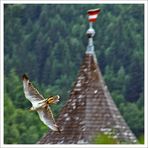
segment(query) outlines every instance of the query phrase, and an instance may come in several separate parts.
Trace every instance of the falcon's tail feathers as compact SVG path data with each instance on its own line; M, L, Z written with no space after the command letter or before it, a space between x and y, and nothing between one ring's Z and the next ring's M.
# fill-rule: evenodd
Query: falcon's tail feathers
M50 104L55 104L59 102L59 98L60 98L57 94L56 96L50 97L47 99L47 104L52 105Z

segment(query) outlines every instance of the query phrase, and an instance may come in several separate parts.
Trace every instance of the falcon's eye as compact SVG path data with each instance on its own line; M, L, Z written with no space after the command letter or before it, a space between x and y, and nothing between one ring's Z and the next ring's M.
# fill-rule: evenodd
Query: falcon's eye
M27 83L30 85L31 85L31 82Z

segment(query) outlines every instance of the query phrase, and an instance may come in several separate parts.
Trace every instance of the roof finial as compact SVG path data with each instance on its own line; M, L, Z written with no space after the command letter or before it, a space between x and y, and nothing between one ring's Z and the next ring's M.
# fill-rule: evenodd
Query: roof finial
M89 28L86 33L88 38L88 44L86 53L90 53L93 54L94 52L93 38L95 34L95 30L93 28L93 22L95 22L99 13L100 13L100 9L90 9L92 10L88 10L87 14L88 13Z

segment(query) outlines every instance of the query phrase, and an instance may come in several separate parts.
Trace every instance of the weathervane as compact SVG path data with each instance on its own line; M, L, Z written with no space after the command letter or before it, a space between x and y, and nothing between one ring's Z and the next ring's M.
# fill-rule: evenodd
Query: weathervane
M88 10L87 14L88 13L89 28L86 33L88 38L88 44L86 53L94 53L94 51L93 38L95 34L95 30L93 28L93 23L96 21L97 17L101 10L99 9L90 9L92 10Z

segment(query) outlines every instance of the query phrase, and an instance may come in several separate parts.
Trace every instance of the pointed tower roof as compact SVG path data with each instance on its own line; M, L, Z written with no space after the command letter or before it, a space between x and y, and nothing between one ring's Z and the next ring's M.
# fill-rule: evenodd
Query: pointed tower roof
M82 63L80 67L80 70L67 102L63 108L57 120L57 123L60 127L61 133L50 131L37 143L44 144L65 144L92 143L92 140L97 134L102 133L110 135L121 143L135 143L137 142L136 138L132 132L129 128L116 106L104 81L99 67L97 61L93 48L93 39L92 41L93 36L90 36L90 29L87 33L89 40L88 46Z

